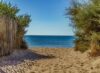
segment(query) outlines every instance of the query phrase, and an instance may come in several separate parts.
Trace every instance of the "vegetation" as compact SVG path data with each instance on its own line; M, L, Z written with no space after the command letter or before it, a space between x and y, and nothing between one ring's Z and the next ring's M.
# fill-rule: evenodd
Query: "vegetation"
M17 48L21 49L22 48L26 49L27 47L27 46L24 40L23 39L24 34L26 33L25 29L29 24L31 20L29 15L26 14L22 15L18 15L18 12L21 10L16 6L12 6L11 3L6 3L2 1L0 3L0 16L3 16L1 17L5 16L5 17L10 19L11 20L15 21L16 22L17 30L16 37L17 41L16 39L16 44ZM9 27L9 24L8 25Z
M17 41L19 48L26 49L27 47L27 46L24 40L23 39L25 33L26 33L25 29L28 25L31 20L30 21L30 16L28 15L20 15L18 16L17 17L18 26L17 31L18 29L17 33L17 37L18 41Z
M85 2L79 2L79 0L73 0L72 2L72 6L68 9L66 10L68 11L67 14L68 14L70 19L71 19L73 28L75 29L75 34L76 38L75 43L76 44L75 48L77 48L74 50L79 50L83 52L87 50L88 49L92 50L91 51L91 55L96 55L100 53L100 0L86 0L89 2L83 1Z

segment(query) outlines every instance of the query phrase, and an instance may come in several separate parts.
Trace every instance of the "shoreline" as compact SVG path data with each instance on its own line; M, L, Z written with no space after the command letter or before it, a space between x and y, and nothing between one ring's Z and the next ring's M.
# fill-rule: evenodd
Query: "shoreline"
M32 48L34 49L30 48L32 49L22 50L17 50L14 52L9 56L7 56L0 58L0 72L3 73L91 73L95 72L96 73L100 73L100 57L91 58L88 56L88 52L82 53L81 53L78 51L74 51L74 49L72 48L65 49L65 48L62 49L58 48L60 49L54 48Z

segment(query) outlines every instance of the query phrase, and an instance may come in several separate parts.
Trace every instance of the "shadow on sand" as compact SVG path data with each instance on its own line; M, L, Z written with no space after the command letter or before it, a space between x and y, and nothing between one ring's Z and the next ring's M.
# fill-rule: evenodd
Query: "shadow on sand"
M52 55L44 55L36 53L30 50L17 50L15 51L11 54L11 55L0 58L0 67L7 66L16 65L21 63L25 61L26 60L33 61L43 59L51 59L56 57ZM0 72L1 72L1 71L0 70Z

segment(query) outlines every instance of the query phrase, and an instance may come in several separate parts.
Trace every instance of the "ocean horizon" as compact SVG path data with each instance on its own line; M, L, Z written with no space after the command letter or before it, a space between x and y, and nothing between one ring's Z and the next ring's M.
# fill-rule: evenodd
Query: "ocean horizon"
M57 36L51 35L26 35L25 34L24 39L28 46L28 48L73 48L74 46L74 44L75 36L64 36L60 35L62 36L55 35Z

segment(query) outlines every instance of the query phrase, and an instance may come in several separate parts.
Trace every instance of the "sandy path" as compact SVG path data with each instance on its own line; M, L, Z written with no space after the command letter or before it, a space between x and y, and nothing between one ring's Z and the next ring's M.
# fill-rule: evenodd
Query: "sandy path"
M100 73L100 57L98 57L92 58L88 57L88 53L83 53L83 54L79 52L76 52L72 49L60 49L52 48L54 49L46 48L41 48L37 49L34 49L30 51L31 50L22 51L24 50L19 50L10 55L11 56L0 58L0 73Z
M50 55L55 57L51 59L44 59L40 60L35 63L36 65L37 66L34 65L30 71L30 73L33 73L31 72L36 73L82 73L82 72L86 73L86 71L82 69L82 64L84 63L80 62L81 60L80 61L80 56L78 56L82 53L76 52L76 53L71 49L34 49L35 52L40 53L46 55Z

